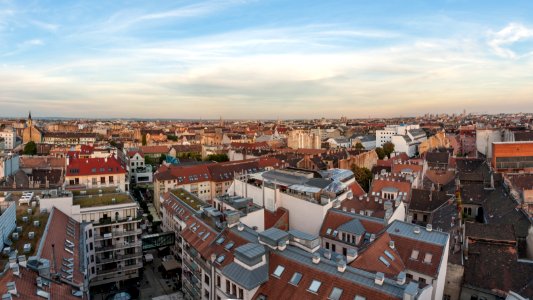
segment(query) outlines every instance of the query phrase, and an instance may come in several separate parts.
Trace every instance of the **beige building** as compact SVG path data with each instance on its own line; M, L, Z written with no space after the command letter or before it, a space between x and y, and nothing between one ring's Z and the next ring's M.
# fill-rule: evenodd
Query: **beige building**
M302 149L300 148L309 149L321 149L321 138L320 133L313 133L303 130L294 130L288 133L288 137L287 144L289 148L296 149Z

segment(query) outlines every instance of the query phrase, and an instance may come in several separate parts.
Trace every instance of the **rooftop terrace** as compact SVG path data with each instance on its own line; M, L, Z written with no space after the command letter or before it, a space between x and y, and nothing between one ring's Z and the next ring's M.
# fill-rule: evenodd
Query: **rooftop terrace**
M76 205L80 205L81 208L85 208L92 207L119 204L133 203L134 201L129 194L117 193L113 193L109 194L100 194L92 195L78 196L74 197L73 204Z

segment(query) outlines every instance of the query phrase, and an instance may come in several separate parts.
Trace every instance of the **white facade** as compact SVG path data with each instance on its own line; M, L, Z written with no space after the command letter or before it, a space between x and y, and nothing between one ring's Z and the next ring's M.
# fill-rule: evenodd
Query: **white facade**
M408 130L417 129L421 128L420 127L419 125L405 125L401 124L403 125L388 125L382 130L377 130L376 133L376 147L382 147L383 145L384 144L388 142L392 142L392 137L398 135L405 135Z
M16 133L14 129L12 128L8 129L3 130L5 131L0 131L0 138L4 138L5 142L4 149L9 150L11 150L16 147Z
M503 133L500 129L476 129L476 148L478 152L484 155L488 158L492 158L492 143L497 142L501 142Z

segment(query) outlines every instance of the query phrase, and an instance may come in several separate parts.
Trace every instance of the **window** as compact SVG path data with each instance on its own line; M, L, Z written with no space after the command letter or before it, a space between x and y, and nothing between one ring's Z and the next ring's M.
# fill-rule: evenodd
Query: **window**
M366 298L362 296L356 295L354 299L355 300L366 300Z
M221 285L221 279L219 275L217 275L216 278L216 283L217 287L219 287L220 289Z
M109 176L109 183L113 183L114 181L114 177L113 176Z
M100 180L101 184L105 184L106 182L106 181L105 177L101 177Z
M312 292L313 293L317 293L321 285L321 282L317 280L313 280L310 285L308 289L308 291Z
M424 259L424 263L430 264L432 259L432 254L430 253L426 253Z
M418 281L423 284L427 283L426 282L425 278L420 277Z
M210 283L210 279L208 275L206 274L204 274L204 281L208 286Z
M93 177L92 180L92 185L97 185L97 178Z
M418 250L412 250L411 256L410 259L415 260L419 259L418 258L419 252Z
M279 278L282 274L285 268L284 266L278 265L274 271L273 274L274 276Z
M329 249L329 242L326 242L325 244L325 248L328 249Z
M347 256L347 248L343 247L343 255L346 256Z
M243 294L243 290L244 289L240 288L238 290L238 298L240 299L244 299Z
M302 274L297 272L295 272L289 282L290 283L296 286L298 285L301 280L302 276Z
M384 251L384 252L387 257L393 261L395 260L393 255L387 250Z
M334 244L332 244L331 247L332 252L336 252L336 245Z
M336 300L340 299L343 291L342 289L335 287L334 287L331 292L328 298L328 299L332 300Z

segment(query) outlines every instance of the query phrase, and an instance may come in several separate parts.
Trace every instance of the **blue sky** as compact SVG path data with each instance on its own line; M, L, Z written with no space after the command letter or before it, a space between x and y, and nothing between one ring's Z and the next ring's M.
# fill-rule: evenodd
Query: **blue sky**
M30 108L35 116L188 118L270 118L367 117L403 116L442 112L485 112L489 113L531 111L533 100L533 1L262 1L258 0L180 1L20 1L0 0L0 116L24 116Z

